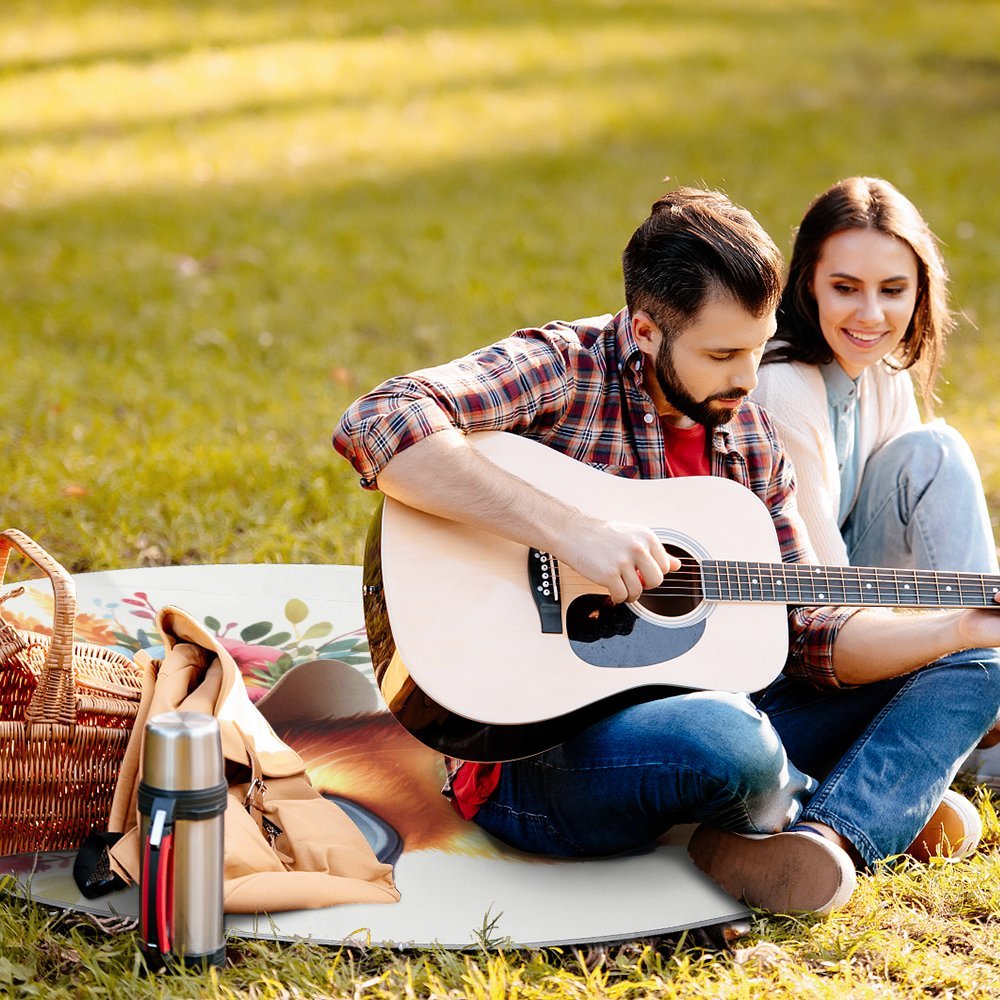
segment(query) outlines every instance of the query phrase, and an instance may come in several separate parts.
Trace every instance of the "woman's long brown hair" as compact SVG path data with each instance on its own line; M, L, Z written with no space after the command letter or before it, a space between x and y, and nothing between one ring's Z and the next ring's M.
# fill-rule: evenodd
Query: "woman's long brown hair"
M869 177L851 177L839 182L817 197L807 209L796 235L787 278L778 311L777 334L762 363L796 360L819 365L834 358L820 328L817 303L811 287L825 240L836 233L851 229L871 229L907 243L917 259L917 294L914 312L907 330L897 350L884 361L891 369L912 369L926 409L932 410L935 383L943 357L946 340L955 323L947 301L947 272L934 234L913 204L886 180Z

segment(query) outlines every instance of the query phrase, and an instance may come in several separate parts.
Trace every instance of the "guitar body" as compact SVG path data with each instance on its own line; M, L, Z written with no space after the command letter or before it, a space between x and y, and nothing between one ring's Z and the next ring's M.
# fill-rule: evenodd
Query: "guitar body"
M553 572L544 555L494 535L417 511L387 497L372 525L365 558L365 614L375 670L390 710L414 736L444 753L470 760L499 760L531 755L565 740L585 726L625 706L683 689L750 691L762 688L780 672L787 654L787 607L783 604L720 603L691 598L642 600L636 605L612 606L605 592L564 565ZM627 480L598 471L524 437L493 432L471 435L470 442L490 460L550 494L598 518L647 524L688 566L707 558L780 563L780 551L770 515L758 497L738 484L712 476L661 480ZM552 591L540 609L538 595L544 586Z

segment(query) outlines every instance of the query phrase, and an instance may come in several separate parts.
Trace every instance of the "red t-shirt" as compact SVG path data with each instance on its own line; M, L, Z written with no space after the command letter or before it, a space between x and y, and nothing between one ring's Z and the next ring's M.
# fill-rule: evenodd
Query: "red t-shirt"
M665 440L665 461L671 478L678 478L688 476L710 476L709 441L708 433L705 425L697 424L690 427L676 427L661 418L660 422Z
M699 476L710 475L709 440L707 429L700 424L682 428L669 424L661 418L661 425L665 440L665 459L670 477ZM472 819L480 807L494 792L500 780L502 764L465 762L453 773L450 783L452 803L457 812L465 819Z

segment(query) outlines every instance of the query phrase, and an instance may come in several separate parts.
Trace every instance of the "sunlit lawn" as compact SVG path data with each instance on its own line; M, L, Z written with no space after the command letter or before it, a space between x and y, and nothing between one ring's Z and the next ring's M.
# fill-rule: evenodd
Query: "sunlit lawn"
M806 201L839 176L866 172L890 177L920 205L944 243L962 322L952 344L940 410L968 436L981 462L993 511L1000 512L997 334L1000 323L1000 204L993 194L1000 171L1000 2L934 2L551 2L239 2L5 2L0 13L0 314L5 377L0 409L3 432L2 521L27 529L73 570L186 562L358 562L371 500L328 446L332 425L351 398L388 374L447 359L523 325L614 310L621 306L619 250L669 178L723 188L755 212L785 248ZM990 849L972 864L868 881L846 914L826 923L759 920L748 943L772 942L779 951L729 955L624 951L587 973L571 956L391 958L243 945L221 980L221 995L285 996L266 979L272 965L287 989L353 995L350 980L372 981L364 995L423 995L754 996L764 983L774 996L929 995L1000 993L996 829ZM155 986L132 981L130 946L101 941L101 960L67 958L78 946L38 923L21 942L22 915L12 907L4 933L0 988L42 975L70 996L98 996L107 980L122 994L155 995Z

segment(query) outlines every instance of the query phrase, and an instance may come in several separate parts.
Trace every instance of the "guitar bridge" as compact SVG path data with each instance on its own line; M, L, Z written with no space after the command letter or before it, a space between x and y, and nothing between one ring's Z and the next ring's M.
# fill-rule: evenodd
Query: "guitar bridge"
M528 577L532 595L538 611L542 633L563 633L561 596L559 586L559 570L557 560L548 553L530 547L528 554Z

